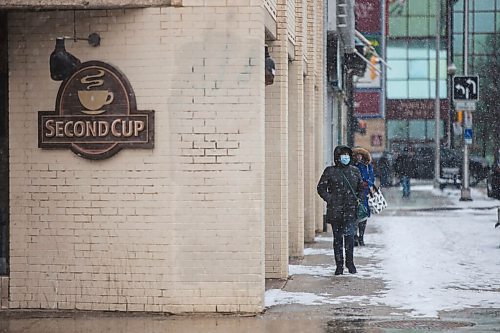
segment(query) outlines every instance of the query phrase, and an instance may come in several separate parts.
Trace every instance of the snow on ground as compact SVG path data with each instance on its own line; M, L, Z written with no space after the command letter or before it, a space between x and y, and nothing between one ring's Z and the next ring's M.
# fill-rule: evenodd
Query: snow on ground
M470 307L500 308L500 229L494 229L494 225L497 220L497 208L492 208L497 202L493 201L474 189L472 193L473 202L459 202L460 190L446 190L442 192L428 187L416 187L411 190L437 191L433 195L451 196L456 199L453 204L461 209L448 211L416 212L402 216L374 216L369 223L378 231L365 235L368 246L355 248L355 257L365 257L375 259L376 264L358 265L358 273L354 277L363 279L380 278L386 282L386 289L376 296L348 297L336 298L326 295L316 295L308 293L290 293L280 290L269 290L266 294L266 306L294 303L309 305L314 304L337 304L353 302L375 305L386 305L405 310L414 316L436 317L439 311L448 310L457 310ZM322 277L333 277L334 266L333 261L331 266L314 266L290 265L290 274L306 274ZM333 255L332 250L326 249L305 249L305 255ZM319 242L333 242L331 237L320 236L315 239ZM484 209L472 209L480 207Z

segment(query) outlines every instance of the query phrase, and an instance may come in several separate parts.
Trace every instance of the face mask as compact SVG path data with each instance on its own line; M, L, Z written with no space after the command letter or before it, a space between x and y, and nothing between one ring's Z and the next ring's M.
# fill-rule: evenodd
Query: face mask
M344 165L348 165L350 161L350 156L348 155L341 155L340 158L340 162Z

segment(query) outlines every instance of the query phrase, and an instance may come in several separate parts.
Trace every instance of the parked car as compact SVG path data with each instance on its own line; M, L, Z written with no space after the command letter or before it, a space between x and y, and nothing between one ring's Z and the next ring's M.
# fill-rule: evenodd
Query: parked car
M487 178L487 193L488 197L490 197L495 198L500 200L500 160L491 170Z
M461 183L463 165L463 152L443 147L440 150L440 178L444 180L444 183L453 184L459 187ZM434 179L435 148L429 145L413 146L414 160L414 168L412 171L412 178L421 179ZM373 153L372 156L374 164L375 177L379 178L382 186L393 186L398 184L399 180L394 172L394 163L397 153L385 151L382 153ZM487 178L489 173L489 168L486 159L478 156L471 155L469 158L469 177L470 185L474 186L479 182Z
M440 178L458 185L462 178L463 162L463 155L460 151L442 147L440 150ZM430 179L434 178L435 148L431 146L421 146L415 148L415 173L414 178L425 179ZM471 186L474 186L482 180L488 178L489 168L487 160L479 156L470 155L469 158L469 182Z

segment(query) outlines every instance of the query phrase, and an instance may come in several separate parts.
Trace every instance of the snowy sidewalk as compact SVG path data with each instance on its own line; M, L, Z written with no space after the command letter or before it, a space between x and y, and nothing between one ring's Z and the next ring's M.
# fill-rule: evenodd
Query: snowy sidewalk
M266 290L266 305L271 313L298 311L339 317L430 318L441 318L472 309L500 309L500 230L494 228L499 201L490 199L480 192L473 189L472 193L473 201L460 201L460 189L434 190L432 185L413 185L411 199L402 201L400 188L382 189L391 207L382 213L369 219L365 241L368 246L355 248L355 262L358 269L358 275L333 276L335 266L333 256L331 231L317 235L315 243L307 245L304 259L289 265L290 278L282 288Z

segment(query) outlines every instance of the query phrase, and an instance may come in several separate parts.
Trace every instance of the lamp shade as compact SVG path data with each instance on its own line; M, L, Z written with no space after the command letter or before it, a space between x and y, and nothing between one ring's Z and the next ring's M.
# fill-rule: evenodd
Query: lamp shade
M69 77L73 73L75 69L81 62L80 60L65 50L64 38L56 38L56 45L54 51L51 53L49 61L50 63L50 74L52 79L56 81L61 81Z

